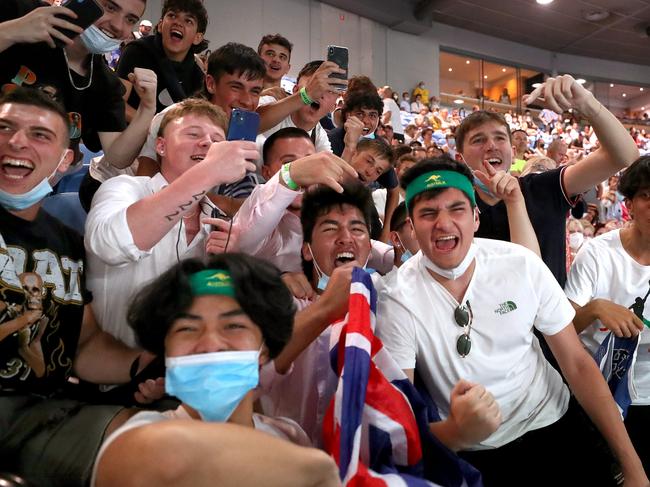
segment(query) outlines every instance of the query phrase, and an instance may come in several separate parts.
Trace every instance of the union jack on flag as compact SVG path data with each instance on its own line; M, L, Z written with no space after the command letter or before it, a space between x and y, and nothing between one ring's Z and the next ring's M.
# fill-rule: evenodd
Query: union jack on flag
M330 348L331 365L339 378L336 393L329 406L323 425L324 447L338 463L342 484L347 487L368 486L406 486L413 487L442 485L452 487L482 487L480 473L441 444L430 432L428 425L431 417L437 417L437 411L428 410L423 399L374 334L377 296L369 274L362 269L354 268L352 278L348 315L341 321L332 325Z

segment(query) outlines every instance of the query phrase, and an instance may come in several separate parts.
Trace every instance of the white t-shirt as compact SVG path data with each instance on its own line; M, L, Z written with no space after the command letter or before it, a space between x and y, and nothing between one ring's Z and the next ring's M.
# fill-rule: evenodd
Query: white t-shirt
M553 276L541 259L524 247L507 242L475 238L473 244L477 247L475 271L462 302L469 301L473 314L473 323L470 334L472 344L470 353L463 359L456 350L456 340L465 331L454 321L454 310L459 304L446 289L431 276L425 266L425 258L420 251L405 263L390 280L386 280L379 296L377 326L378 333L385 346L402 369L417 369L444 420L449 414L450 391L461 378L484 385L494 396L501 409L503 421L498 430L485 440L471 448L477 450L501 447L527 432L554 423L565 413L568 406L569 392L558 373L545 359L533 331L533 326L546 335L556 334L571 323L575 313Z
M384 108L383 113L390 111L391 114L390 123L393 128L394 134L403 134L404 130L401 118L399 106L397 104L392 98L384 98L383 101Z
M624 249L620 239L620 230L614 230L591 240L585 243L578 253L569 273L565 287L565 292L568 298L581 307L595 299L606 299L627 308L633 306L636 300L642 301L650 290L650 267L639 264ZM636 405L650 405L650 330L645 326L640 336L636 363L632 371L634 388L631 402ZM579 336L585 346L593 355L609 332L598 319L583 331ZM650 318L650 305L643 312L644 319Z
M175 410L170 410L162 412L154 411L143 411L134 415L105 439L98 453L94 464L90 483L91 487L95 487L98 466L101 458L110 444L114 442L116 438L128 431L136 428L163 421L179 419L186 420L190 420L194 419L188 413L182 405ZM255 429L302 446L312 446L307 436L297 423L287 418L273 418L254 413L252 417Z

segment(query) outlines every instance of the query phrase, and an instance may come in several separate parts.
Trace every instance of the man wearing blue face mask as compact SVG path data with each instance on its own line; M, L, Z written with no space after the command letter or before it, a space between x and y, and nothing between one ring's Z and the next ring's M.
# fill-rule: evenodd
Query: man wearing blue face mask
M128 320L142 345L153 353L166 356L167 371L165 385L167 392L179 398L183 403L175 410L163 412L141 412L132 418L106 440L98 455L91 486L132 484L156 486L165 485L165 479L173 478L175 486L217 485L256 486L340 485L334 462L324 454L301 446L311 446L302 428L289 419L268 417L253 412L254 390L258 383L260 365L279 355L291 336L295 305L276 268L258 259L242 254L221 254L206 262L194 259L182 261L141 291L131 305ZM254 428L265 435L257 435L258 443L244 446L216 423L239 425L239 436ZM176 455L170 465L163 463L170 444L175 452L184 452L186 443L193 453L189 455ZM236 455L226 466L237 473L225 472L221 460L226 450L236 451ZM141 438L156 437L142 450ZM138 468L133 468L132 456L138 457ZM182 434L170 429L173 424ZM274 441L272 436L286 441Z
M419 245L416 239L410 222L408 218L405 202L401 202L395 210L390 221L390 235L394 250L394 266L398 268L415 254L419 251Z
M81 394L69 385L71 375L92 383L126 383L153 358L130 348L99 330L89 303L92 297L85 287L85 256L81 236L41 209L42 200L51 190L50 179L67 168L74 156L68 146L68 120L63 108L40 91L19 88L0 99L0 471L9 469L15 473L27 476L40 485L65 486L84 486L95 454L105 432L125 421L130 413L119 406L91 406L77 399Z
M103 150L107 161L118 168L127 167L133 162L145 140L151 119L155 113L156 77L152 70L136 69L129 78L142 101L131 123L126 127L122 84L103 60L103 55L117 48L122 40L129 38L145 7L145 0L117 0L99 2L105 13L85 31L69 22L76 15L68 8L44 6L39 0L7 0L0 3L0 85L5 93L19 86L38 88L62 103L75 125L71 127L72 149L81 141L92 151ZM61 29L69 29L75 36L70 38L61 33Z

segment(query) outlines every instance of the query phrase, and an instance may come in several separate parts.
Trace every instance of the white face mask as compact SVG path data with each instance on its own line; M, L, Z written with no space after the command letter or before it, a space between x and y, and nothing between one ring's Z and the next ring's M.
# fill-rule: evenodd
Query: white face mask
M455 280L462 276L467 270L473 261L477 250L476 245L472 243L466 255L456 268L448 269L444 269L438 266L434 263L423 253L424 264L428 269L445 278L451 280Z
M582 233L576 232L575 233L571 233L569 236L569 245L572 250L577 250L581 247L584 242L584 236Z

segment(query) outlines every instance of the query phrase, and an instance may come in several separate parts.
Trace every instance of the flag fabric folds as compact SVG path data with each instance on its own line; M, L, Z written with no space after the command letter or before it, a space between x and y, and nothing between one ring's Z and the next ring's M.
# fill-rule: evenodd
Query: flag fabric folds
M437 416L437 411L429 410L420 395L374 334L377 296L369 274L356 267L353 271L348 314L344 319L332 325L330 348L331 365L338 377L337 389L324 419L323 434L325 448L338 463L343 486L423 486L482 487L479 473L442 444L430 433L428 425L430 418Z
M631 338L617 337L610 331L605 338L596 352L594 357L608 385L620 412L624 419L634 396L633 375L633 370L639 343L639 335Z

